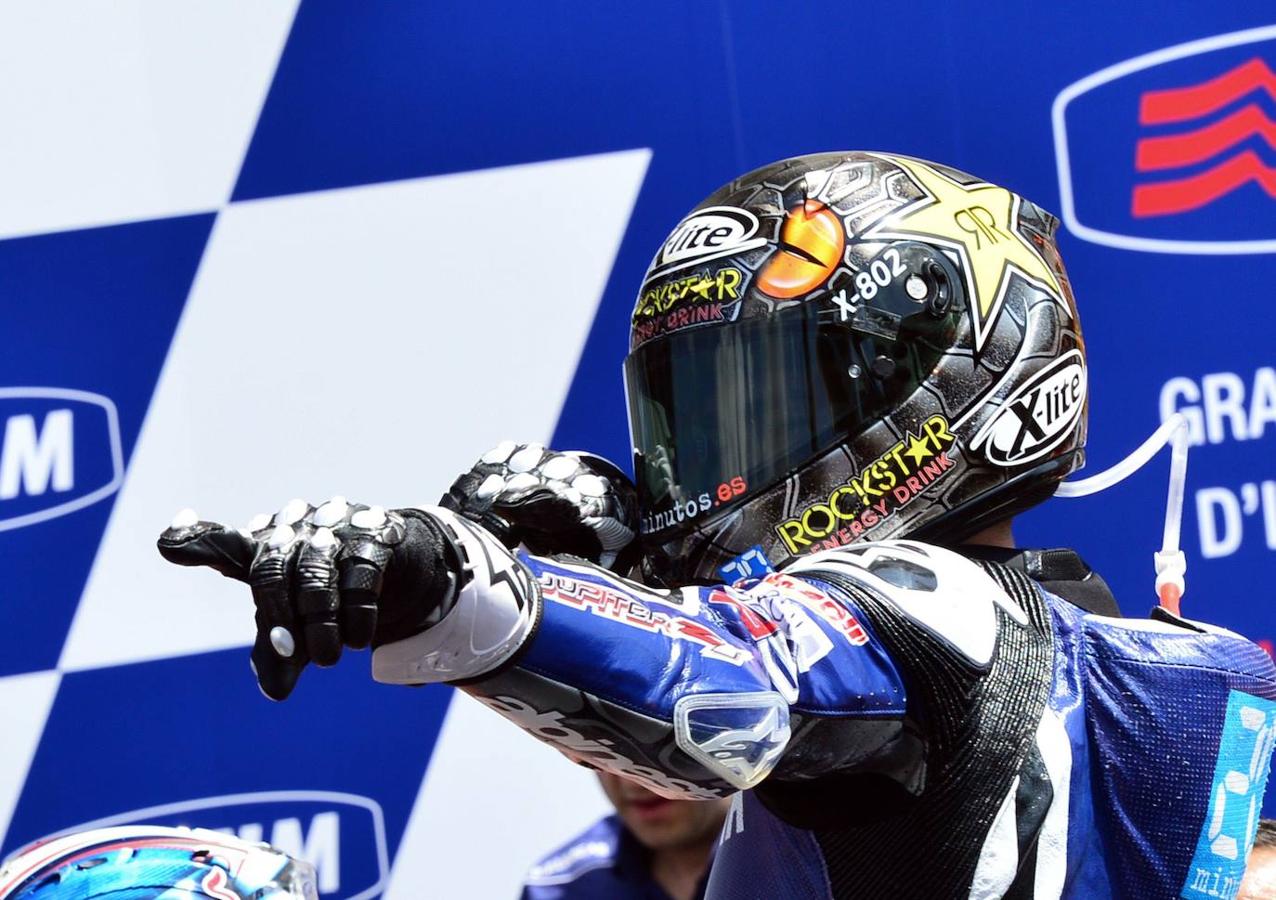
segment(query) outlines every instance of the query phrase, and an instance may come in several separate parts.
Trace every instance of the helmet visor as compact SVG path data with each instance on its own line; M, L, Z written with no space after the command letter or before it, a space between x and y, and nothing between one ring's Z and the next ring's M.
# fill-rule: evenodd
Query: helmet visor
M783 312L726 325L687 330L644 343L627 358L625 370L643 534L655 534L679 528L765 489L819 454L863 429L917 385L916 363L896 366L893 352L897 343L854 334L850 327L819 311L815 304L801 304Z

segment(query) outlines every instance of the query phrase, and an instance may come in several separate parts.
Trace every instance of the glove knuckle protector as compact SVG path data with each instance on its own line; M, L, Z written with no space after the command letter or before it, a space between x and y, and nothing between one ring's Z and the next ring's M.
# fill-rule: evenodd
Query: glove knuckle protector
M485 454L471 470L456 481L440 505L488 528L510 548L522 543L535 553L548 555L567 552L619 570L625 550L633 544L636 535L637 509L636 491L626 475L605 459L588 453L548 451L539 444L518 445L507 441Z

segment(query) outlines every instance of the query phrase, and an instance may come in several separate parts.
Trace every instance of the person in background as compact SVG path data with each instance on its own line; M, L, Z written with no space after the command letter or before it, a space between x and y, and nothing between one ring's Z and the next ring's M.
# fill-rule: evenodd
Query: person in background
M616 811L539 861L529 872L519 900L697 900L703 896L712 855L730 800L694 801L668 799L616 775L600 771L601 787Z
M1276 820L1262 819L1259 824L1254 844L1248 858L1246 871L1235 900L1273 900L1276 896Z

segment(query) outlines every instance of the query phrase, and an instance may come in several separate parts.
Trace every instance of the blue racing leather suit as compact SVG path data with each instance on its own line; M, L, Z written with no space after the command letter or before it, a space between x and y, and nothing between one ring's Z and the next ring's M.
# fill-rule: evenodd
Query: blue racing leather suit
M707 890L710 900L757 898L1202 898L1235 896L1260 810L1276 728L1276 671L1264 651L1235 633L1164 615L1140 621L1095 615L1044 589L1019 570L912 541L866 543L805 557L782 572L734 584L654 591L580 559L511 555L483 529L443 510L429 509L465 551L468 581L441 625L375 651L374 675L389 682L451 681L576 761L626 776L668 796L708 798L734 794Z

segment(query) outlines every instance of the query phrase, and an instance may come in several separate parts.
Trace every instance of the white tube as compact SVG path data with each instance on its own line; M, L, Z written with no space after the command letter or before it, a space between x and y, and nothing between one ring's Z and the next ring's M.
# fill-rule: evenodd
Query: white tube
M1060 483L1055 496L1082 497L1104 490L1120 482L1148 463L1155 454L1169 442L1173 444L1161 551L1154 554L1157 593L1163 605L1178 615L1179 601L1185 590L1186 559L1180 548L1182 510L1184 501L1188 447L1190 436L1186 416L1174 413L1156 431L1125 459L1101 473L1079 481Z
M1188 448L1190 436L1186 418L1181 414L1176 414L1166 421L1180 420L1177 427L1171 431L1173 443L1162 552L1167 553L1179 551L1181 521L1184 502Z
M1187 427L1187 420L1182 414L1176 413L1170 417L1141 445L1122 461L1102 472L1081 480L1061 483L1054 496L1067 497L1080 497L1099 492L1113 486L1131 475L1147 463L1170 439L1177 429ZM1186 451L1186 442L1184 442L1184 454Z

